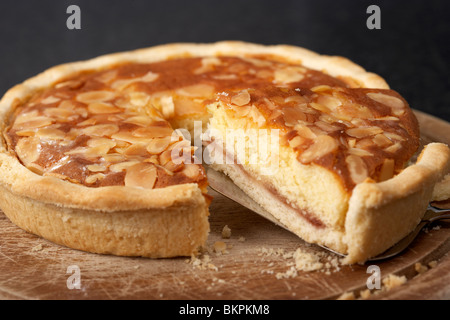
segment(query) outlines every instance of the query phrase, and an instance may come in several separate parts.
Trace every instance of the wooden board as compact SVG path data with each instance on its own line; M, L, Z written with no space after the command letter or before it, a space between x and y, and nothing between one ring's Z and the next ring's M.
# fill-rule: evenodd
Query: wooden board
M292 253L298 248L311 252L325 252L318 247L308 245L292 234L229 200L211 192L214 198L211 210L211 232L208 242L209 248L217 241L224 241L228 246L228 253L221 255L210 253L210 264L204 263L206 268L202 269L186 258L156 260L91 254L59 246L19 229L0 212L0 298L5 299L334 299L345 292L353 291L357 294L366 288L366 281L371 274L366 273L370 262L364 265L342 266L339 271L331 267L329 274L320 271L310 272L299 272L296 276L278 279L277 274L283 274L291 268L293 258L270 252ZM440 222L437 229L421 233L415 242L401 255L387 261L377 262L383 278L389 274L404 275L409 279L406 284L388 291L381 291L372 298L381 299L450 299L450 222ZM450 144L450 124L421 112L417 112L423 134L423 141L441 141ZM71 265L80 269L81 289L69 289L67 283L73 273L67 271ZM418 276L414 267L417 262L425 264L431 261L438 261L437 266ZM222 239L221 232L225 225L229 226L232 233L230 239ZM205 261L205 253L201 258Z

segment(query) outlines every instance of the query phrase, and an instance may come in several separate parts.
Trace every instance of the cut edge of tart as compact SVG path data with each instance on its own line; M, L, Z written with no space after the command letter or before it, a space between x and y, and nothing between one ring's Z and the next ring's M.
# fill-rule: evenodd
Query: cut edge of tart
M158 83L158 70L141 72L132 66L201 57L201 65L193 72L201 78L203 73L213 72L219 64L216 57L235 57L245 59L256 67L249 81L258 77L273 77L273 85L283 87L286 83L302 81L303 76L296 66L308 68L311 78L324 74L350 88L377 88L374 92L366 91L370 101L388 105L394 116L403 117L405 112L398 104L401 99L377 91L390 89L385 81L344 58L325 56L294 46L265 46L240 42L220 42L212 44L173 44L108 55L82 62L70 63L52 68L8 91L0 102L0 114L3 137L0 147L0 180L1 184L0 207L13 222L22 228L50 240L73 248L92 252L131 256L162 257L189 256L205 243L209 232L208 209L210 198L206 193L206 178L198 179L200 165L177 166L167 158L170 144L151 133L161 124L146 123L140 115L151 112L156 122L168 120L173 128L182 127L192 132L192 119L203 121L204 128L210 117L214 128L215 110L208 116L206 104L211 111L220 104L222 110L231 104L219 100L206 102L212 87L203 84L158 91L149 100L141 94L143 83ZM351 188L335 176L341 167L311 170L311 175L321 174L323 184L336 179L334 197L329 197L329 203L320 203L320 191L310 196L309 211L319 206L326 219L316 220L320 215L307 216L300 206L287 197L281 199L259 174L252 176L251 168L240 165L215 166L230 176L234 182L294 232L307 241L327 246L347 255L346 263L362 262L392 246L415 227L424 213L436 183L448 172L450 154L447 146L435 142L425 147L417 163L401 171L394 162L382 157L382 166L368 165L367 170L376 170L377 183L366 174L361 176L361 158L366 156L372 142L395 153L405 138L395 132L383 137L381 127L363 125L364 131L356 126L344 134L357 138L350 141L352 152L343 161L352 179ZM19 126L29 120L18 121L15 111L25 104L33 105L35 96L54 87L73 87L79 107L67 106L66 110L76 110L84 121L72 122L82 129L73 132L61 123L49 122L48 117L68 121L67 113L45 107L45 115L36 114L32 128ZM317 154L324 156L337 150L337 143L326 132L337 128L323 119L315 119L314 137L307 143L296 136L288 136L287 144L292 148L303 144L309 148L297 156L295 166L314 167ZM49 171L37 159L41 144L32 149L34 138L64 141L64 134L78 139L73 150L62 149L69 158L82 165L90 173L71 177L62 174L61 167L68 166L65 157L53 161ZM78 92L76 78L93 72L99 73L102 83L109 83L110 91L95 90L95 86L84 92ZM335 106L337 101L323 96L314 106L326 113ZM286 63L287 67L268 76L264 64L264 59L279 63ZM135 76L114 81L114 69L130 63L129 73ZM60 104L66 97L48 95L37 100L36 105ZM252 123L262 124L261 114L253 107L244 111ZM242 72L237 68L231 73L214 75L218 79L229 82L227 89L233 88L233 75ZM129 93L129 101L112 97L116 91ZM244 93L233 101L244 106L248 98ZM11 118L19 124L11 135L5 134L11 127ZM79 160L77 154L87 152L94 158ZM171 78L182 84L188 80L177 74ZM324 86L316 88L319 96L328 89ZM338 206L339 214L326 212ZM410 136L414 137L415 124L411 124ZM114 145L104 142L105 138L116 141ZM296 128L305 134L312 134L304 128ZM98 155L102 155L101 162L93 160ZM119 157L124 164L113 164ZM126 119L115 116L128 113ZM153 139L150 145L141 139ZM406 116L413 113L406 106ZM203 99L203 110L197 101ZM22 155L19 161L14 149ZM341 124L352 119L340 119ZM114 179L124 185L114 185ZM384 116L386 121L397 121Z

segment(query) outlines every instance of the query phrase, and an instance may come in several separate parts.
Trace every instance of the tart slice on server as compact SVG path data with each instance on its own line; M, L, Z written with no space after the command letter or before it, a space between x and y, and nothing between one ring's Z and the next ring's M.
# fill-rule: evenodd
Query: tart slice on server
M225 173L245 192L296 234L307 241L324 245L347 255L347 263L362 262L392 246L418 224L431 198L435 186L449 170L449 148L436 142L425 147L415 164L406 166L419 147L419 129L417 121L405 100L388 86L384 80L343 58L322 56L304 49L290 46L264 46L239 42L221 42L212 44L175 44L109 55L86 61L57 66L11 89L0 102L1 119L3 136L0 157L0 207L13 222L24 229L60 244L91 252L131 256L166 257L194 254L205 242L209 233L207 179L196 149L177 129L181 129L198 138L206 130L210 139L206 149L214 154L212 167ZM271 132L271 138L262 141L262 132ZM240 133L231 140L226 137L234 132Z

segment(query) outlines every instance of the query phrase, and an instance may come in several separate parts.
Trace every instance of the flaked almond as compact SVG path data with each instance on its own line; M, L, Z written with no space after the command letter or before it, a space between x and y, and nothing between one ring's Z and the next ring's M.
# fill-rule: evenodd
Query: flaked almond
M401 116L405 111L405 105L402 100L396 97L389 95L381 93L367 93L367 96L371 99L375 101L390 107L394 115L399 116Z
M86 178L85 181L86 183L91 184L95 183L104 179L105 178L105 174L100 173L96 173L96 174L91 175Z
M290 147L294 149L298 147L304 143L305 143L305 139L304 138L300 136L296 136L288 142Z
M277 83L289 83L296 82L300 81L304 79L304 75L305 69L300 67L285 67L287 68L279 69L275 70L274 77L274 81Z
M332 153L336 151L338 147L338 143L335 139L331 137L326 135L321 135L323 136L318 136L314 142L307 150L300 154L299 159L301 163L307 164L328 154Z
M135 83L142 82L152 82L158 79L159 75L150 71L145 75L141 77L138 77L126 79L120 79L115 81L111 84L111 88L118 90L122 90Z
M148 153L156 155L161 153L167 149L171 142L171 137L166 137L162 138L154 138L149 141L146 149Z
M117 78L117 75L118 71L116 70L112 70L103 73L98 76L95 77L96 80L103 83L108 83Z
M394 173L395 163L393 159L385 159L382 166L380 170L379 179L379 181L385 181L392 178L394 175Z
M91 126L81 129L86 135L97 136L110 136L118 132L120 128L116 125L112 124L98 124L100 125L95 125Z
M394 153L401 149L402 147L401 143L399 142L397 142L392 145L384 149L384 151L388 152L389 153Z
M133 135L137 137L145 138L149 139L156 138L171 136L173 132L173 129L167 126L149 126L151 127L140 128L133 131Z
M93 102L95 103L90 103L88 106L88 111L93 114L103 114L116 113L121 112L121 109L114 106L112 104L100 102Z
M316 86L312 88L311 87L311 91L318 93L327 91L331 91L331 87L327 85L318 85L320 86Z
M127 161L114 164L109 167L109 169L113 172L121 172L137 164L139 164L139 161L135 160L129 160L131 161Z
M66 87L70 89L76 89L80 88L83 84L83 82L79 80L68 80L70 81L65 81L57 84L56 83L55 88L58 89Z
M90 126L94 125L98 123L98 120L94 118L88 118L88 119L78 123L77 126Z
M94 172L102 172L106 171L106 167L102 165L98 164L90 164L92 165L87 165L86 167L89 171Z
M61 99L53 96L49 96L44 99L40 101L40 103L45 104L53 104L58 102L62 100Z
M153 121L150 117L146 116L133 116L124 120L123 122L128 123L129 123L141 126L147 126L151 125Z
M307 121L307 116L302 112L300 108L294 107L286 107L281 110L282 111L286 127L287 126L295 126L298 122L299 121Z
M384 132L384 135L391 140L403 141L406 139L400 135L390 132Z
M205 110L202 104L191 99L183 98L175 98L174 101L175 114L178 116L184 116L194 114L201 114L205 112Z
M114 148L117 144L116 142L110 139L104 138L93 138L87 141L87 146L91 147L104 146L108 146L109 149Z
M309 127L302 125L296 125L294 128L297 132L299 136L303 137L303 138L312 140L316 138L317 136Z
M182 171L180 172L182 173L186 176L191 179L196 179L200 174L201 173L200 168L198 165L194 164L185 164L185 165Z
M172 96L163 96L160 100L161 107L161 111L164 117L168 119L169 118L173 117L175 114L175 105Z
M26 129L24 130L20 130L15 132L16 135L20 137L29 137L34 136L37 130L38 129Z
M346 132L348 135L357 138L362 138L379 134L383 133L383 129L382 129L378 127L375 126L371 127L362 127L347 129Z
M331 124L323 121L317 121L313 124L316 126L322 130L323 130L329 133L337 131L341 129L341 127L336 125Z
M374 143L378 146L383 148L388 146L392 145L393 142L387 137L383 134L378 134L372 139Z
M39 114L37 110L33 110L33 111L18 114L14 122L15 125L18 125L31 121L36 118L39 117Z
M122 154L126 155L127 156L146 156L148 155L147 148L147 144L145 143L136 143L129 146L129 147L124 149Z
M192 97L207 98L212 96L214 92L214 87L210 85L204 84L195 84L197 85L193 85L181 88L177 90L176 91L177 94L183 96Z
M153 163L156 165L159 165L159 159L158 155L153 155L148 158L144 160L144 162ZM171 172L170 172L171 174L173 173Z
M52 128L41 128L37 130L35 134L36 136L42 139L57 140L63 140L66 136L65 132L62 131L58 129Z
M346 157L346 161L350 175L350 176L354 183L358 184L364 181L368 176L368 172L367 167L364 161L361 157L352 154Z
M114 153L109 153L104 155L103 156L102 158L105 162L110 163L115 163L124 162L126 159L126 157L120 154Z
M124 183L125 181L125 186L134 187L140 187L148 189L152 189L154 187L157 177L157 169L154 164L148 163L140 163L126 168L126 173Z
M42 116L38 116L26 122L18 123L16 120L14 123L13 128L18 129L25 129L40 128L48 126L52 124L54 120L50 118Z
M76 100L83 103L88 104L98 102L106 102L111 100L115 98L115 93L111 91L90 91L82 93L81 93L77 95Z
M317 99L316 101L317 103L326 107L330 110L335 110L342 105L342 102L338 99L332 96L326 95L320 95Z
M171 160L164 165L164 167L165 169L172 173L177 172L183 169L185 165L184 162L178 162L176 163Z
M137 107L145 107L149 104L150 98L150 96L144 92L133 92L129 93L129 103L134 106Z
M73 111L76 107L76 102L75 102L71 100L64 100L59 104L58 109L68 110Z
M364 149L355 147L352 147L348 149L348 153L355 156L362 157L369 156L373 156L373 153L370 152Z
M263 126L266 122L266 120L265 118L259 110L253 105L251 108L250 112L248 113L248 117L252 119L257 125L259 128Z
M63 121L65 122L70 121L79 117L79 115L74 113L72 110L67 109L58 107L59 108L48 108L44 109L44 115L45 115L51 118L55 118L59 121Z
M40 142L39 138L33 137L23 138L19 139L15 147L16 154L24 165L27 166L39 158L39 153L41 149Z
M231 103L237 106L243 106L249 104L251 100L251 97L248 91L249 90L242 90L236 94L232 96L231 101Z
M145 143L152 138L143 137L139 137L135 136L132 132L126 131L122 131L111 135L111 138L116 140L118 142L120 141L129 143L133 144L138 143ZM121 146L117 145L119 146L117 147L123 147Z

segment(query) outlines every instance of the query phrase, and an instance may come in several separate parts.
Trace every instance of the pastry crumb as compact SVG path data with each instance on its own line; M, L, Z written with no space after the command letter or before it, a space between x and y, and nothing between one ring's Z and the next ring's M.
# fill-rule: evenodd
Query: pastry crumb
M415 264L415 270L418 274L422 274L426 272L427 270L428 272L428 267L423 265L423 264L419 262Z
M227 244L222 241L217 241L216 243L215 241L213 248L215 253L218 254L223 254L227 253L226 248L227 250Z
M437 266L438 262L436 261L432 261L428 263L428 267L431 268L435 268Z
M393 274L391 274L388 276L382 281L385 289L388 290L388 291L398 287L406 283L407 282L407 278L404 276L397 276Z
M31 249L31 253L32 252L42 251L43 249L43 248L42 244L40 244L35 246Z
M238 241L241 242L245 242L246 241L245 237L241 236L242 237L239 237Z
M222 238L225 239L229 239L231 236L231 229L227 226L229 225L225 225L223 229L222 230Z
M360 291L360 298L363 299L367 299L372 296L372 292L368 289Z
M212 263L209 255L206 254L199 258L194 255L192 255L190 260L186 260L186 263L188 263L200 270L211 270L218 271L218 267L216 266Z

